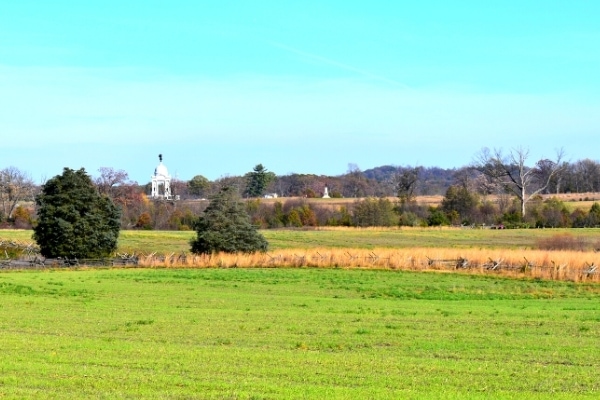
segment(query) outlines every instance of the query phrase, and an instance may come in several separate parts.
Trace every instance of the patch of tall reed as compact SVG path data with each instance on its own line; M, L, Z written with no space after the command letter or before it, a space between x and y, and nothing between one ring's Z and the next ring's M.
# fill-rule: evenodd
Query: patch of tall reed
M281 250L265 253L243 254L234 254L220 253L208 255L198 255L186 253L139 255L139 265L147 267L190 268L348 268L404 270L425 271L429 270L476 274L491 274L515 277L525 277L554 280L585 281L600 281L600 269L596 269L600 262L600 253L594 252L533 250L475 249L421 248L399 249L379 248L371 250L321 248L302 251L297 250Z

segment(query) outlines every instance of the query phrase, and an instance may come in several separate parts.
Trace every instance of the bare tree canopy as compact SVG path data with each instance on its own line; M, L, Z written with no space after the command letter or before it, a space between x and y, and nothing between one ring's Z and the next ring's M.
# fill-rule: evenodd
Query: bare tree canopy
M97 170L100 172L100 176L95 179L95 183L100 193L108 195L113 198L113 187L124 184L129 180L128 173L123 170L116 170L110 167L102 167Z
M349 163L347 172L344 176L343 183L343 192L345 197L350 197L357 198L366 196L367 192L369 188L368 185L367 180L363 173L360 169L357 164Z
M564 169L564 164L560 163L565 153L562 149L557 150L555 160L543 159L536 162L533 167L528 167L526 163L529 157L529 150L521 147L511 149L507 155L500 149L495 149L491 151L487 148L483 148L475 157L473 167L489 179L491 183L498 185L504 190L515 194L521 203L521 213L524 218L526 212L526 203L534 196L544 191L549 185L552 179Z
M28 174L16 168L11 166L0 171L0 213L6 217L10 217L20 201L33 201L35 185Z
M571 184L569 190L576 192L595 192L600 191L600 163L589 159L584 159L576 162L568 167L570 170L569 172Z
M409 202L413 200L415 196L415 190L416 190L420 175L423 169L422 167L418 166L413 167L409 166L405 167L398 167L391 178L391 184L397 196L404 202Z

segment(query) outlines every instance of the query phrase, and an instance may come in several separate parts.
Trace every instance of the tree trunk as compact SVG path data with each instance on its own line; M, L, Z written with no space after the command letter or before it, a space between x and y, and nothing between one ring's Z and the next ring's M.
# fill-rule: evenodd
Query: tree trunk
M525 186L521 187L521 208L522 218L525 218L526 210L526 197Z

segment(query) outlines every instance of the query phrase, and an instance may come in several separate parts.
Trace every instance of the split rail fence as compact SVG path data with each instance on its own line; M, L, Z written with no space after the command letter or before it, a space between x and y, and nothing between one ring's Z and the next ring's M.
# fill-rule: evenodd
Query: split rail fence
M260 253L249 255L216 254L210 255L199 255L187 253L172 253L168 254L150 253L117 253L113 258L93 259L61 258L51 259L42 257L34 244L0 240L0 248L4 255L0 254L0 270L15 269L27 269L97 267L157 268L161 267L202 268L247 268L251 267L276 268L362 268L422 271L427 270L449 271L514 276L524 276L544 279L582 281L600 281L600 270L594 261L580 261L577 266L552 261L537 263L524 256L520 262L496 257L489 257L485 260L470 259L466 257L448 258L439 258L426 256L406 256L407 252L400 253L388 252L383 256L372 251L359 253L354 253L350 251L326 253L315 252L302 254L276 253ZM11 258L8 250L13 254L18 251L19 256Z

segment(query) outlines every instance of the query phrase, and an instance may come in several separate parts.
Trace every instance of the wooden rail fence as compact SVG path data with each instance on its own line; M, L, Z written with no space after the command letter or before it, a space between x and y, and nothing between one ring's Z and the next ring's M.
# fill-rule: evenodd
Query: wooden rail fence
M28 269L94 267L167 267L216 268L259 267L274 268L278 267L339 268L371 268L413 270L439 270L517 276L525 276L534 278L585 281L600 281L600 270L595 262L585 262L575 265L561 264L551 260L543 263L536 263L524 257L521 262L509 261L502 258L488 257L486 261L471 260L465 257L447 258L401 256L388 252L385 256L372 251L359 253L355 253L350 250L340 253L323 254L317 251L310 253L296 253L290 254L264 253L256 255L199 255L188 253L178 253L160 254L156 252L131 254L127 253L117 253L114 257L98 259L59 258L53 259L45 258L40 255L38 247L34 244L0 240L0 270L15 269ZM13 254L18 253L18 257L10 257L9 252Z

